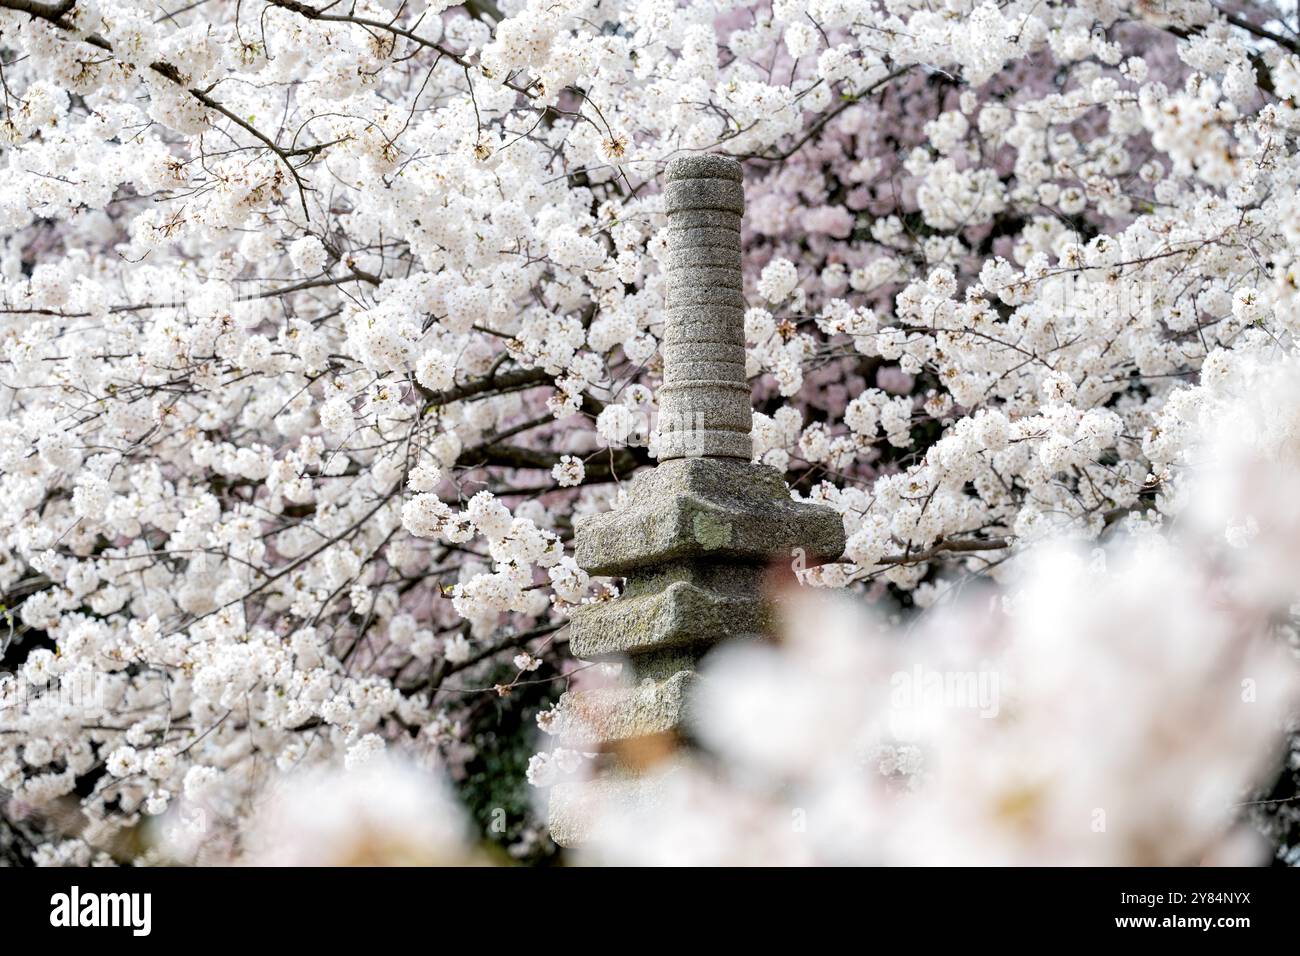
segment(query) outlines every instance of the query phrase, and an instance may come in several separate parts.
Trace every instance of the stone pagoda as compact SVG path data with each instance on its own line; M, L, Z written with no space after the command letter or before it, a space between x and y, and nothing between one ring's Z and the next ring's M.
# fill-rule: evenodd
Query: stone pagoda
M775 617L762 583L768 566L801 552L809 563L839 558L845 545L841 517L828 507L795 501L778 470L752 462L750 390L746 378L740 231L744 203L741 167L736 161L713 155L692 155L669 163L664 206L669 218L667 317L662 343L663 384L658 393L658 465L635 476L625 505L617 510L579 519L575 530L577 563L591 574L625 578L621 597L576 608L568 631L572 654L584 660L625 662L626 686L567 693L557 709L557 745L605 754L596 779L556 785L551 792L550 823L553 840L567 847L590 838L593 809L603 800L643 801L655 798L638 783L635 765L623 758L638 740L686 736L690 688L703 653L723 639L771 633Z

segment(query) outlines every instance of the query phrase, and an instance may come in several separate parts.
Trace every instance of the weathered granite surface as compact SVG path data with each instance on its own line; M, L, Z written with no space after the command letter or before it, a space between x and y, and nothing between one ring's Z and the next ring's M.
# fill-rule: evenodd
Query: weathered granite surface
M561 783L552 788L550 799L550 829L552 838L558 845L571 847L600 839L601 815L613 806L621 807L621 812L632 814L650 812L663 801L662 781L642 779L627 773L612 772L601 778L580 783Z
M669 249L666 261L668 284L666 330L663 348L664 383L659 392L659 461L693 457L724 457L748 462L752 456L750 391L745 376L743 279L741 269L740 234L744 197L739 164L725 158L705 155L680 158L669 164L664 207L669 216Z
M669 561L693 558L762 564L800 547L812 561L834 560L842 554L845 540L840 515L823 506L793 501L780 473L767 466L724 459L686 458L664 462L654 469L638 474L631 484L628 503L619 510L580 518L576 526L576 559L590 574L621 575Z
M809 562L838 559L845 545L842 520L831 508L794 501L779 471L752 461L750 389L745 374L740 228L744 202L739 163L719 156L695 155L670 162L664 199L669 218L667 318L663 339L664 383L659 391L659 465L634 477L624 508L579 519L575 529L577 561L588 573L626 578L621 598L576 608L569 627L570 647L582 659L629 661L629 686L567 693L556 713L558 745L577 749L613 751L651 735L676 735L687 718L701 654L721 639L770 634L775 615L762 586L768 564L788 561L797 547ZM655 797L634 770L615 761L595 780L557 785L551 792L550 821L553 840L568 846L592 837L587 825L597 806L612 799L629 808L649 805Z
M570 631L570 648L576 656L589 660L609 659L671 648L714 643L727 637L765 632L771 629L771 613L758 594L739 595L722 593L680 580L661 591L588 606L575 616Z
M599 748L611 742L631 739L649 734L672 732L681 726L687 715L689 687L699 678L692 671L682 669L662 680L645 679L635 686L600 688L566 694L564 706L558 712L554 735L559 746L575 749Z

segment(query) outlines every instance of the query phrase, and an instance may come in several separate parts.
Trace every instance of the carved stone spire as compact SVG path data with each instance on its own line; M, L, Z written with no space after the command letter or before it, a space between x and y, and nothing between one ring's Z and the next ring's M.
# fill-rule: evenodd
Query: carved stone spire
M575 529L576 559L590 574L625 578L621 597L576 608L569 627L570 649L579 659L624 661L631 678L627 687L565 694L557 710L558 746L608 752L610 757L597 780L554 786L550 809L552 838L567 846L589 839L594 808L611 799L632 805L654 799L619 753L630 742L656 735L687 736L689 693L701 655L723 638L770 633L773 615L762 585L765 567L774 560L788 561L796 548L812 563L839 558L845 543L840 515L822 505L794 501L779 471L752 461L752 412L745 368L740 230L744 204L740 164L721 156L699 155L674 160L668 167L665 207L669 217L668 310L662 344L664 378L659 393L659 465L635 476L623 508L579 519Z
M740 232L744 203L740 164L722 157L703 155L676 159L668 166L665 208L669 218L667 266L668 306L662 348L665 381L659 392L659 460L689 457L726 457L749 461L752 455L750 391L745 374L744 305L742 282Z

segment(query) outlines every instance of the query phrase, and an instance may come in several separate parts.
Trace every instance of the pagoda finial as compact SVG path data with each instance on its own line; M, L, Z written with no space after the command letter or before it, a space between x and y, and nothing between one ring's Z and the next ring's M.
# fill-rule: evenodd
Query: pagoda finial
M665 207L669 221L667 265L668 286L666 326L662 346L664 381L659 393L659 460L694 457L752 458L750 391L745 373L744 306L741 264L741 222L744 209L744 193L740 163L728 158L705 154L677 158L668 165Z

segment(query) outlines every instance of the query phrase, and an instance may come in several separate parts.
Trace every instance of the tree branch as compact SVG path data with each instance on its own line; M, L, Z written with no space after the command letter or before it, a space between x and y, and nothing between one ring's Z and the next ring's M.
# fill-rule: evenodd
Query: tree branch
M180 86L207 108L219 113L247 132L274 153L288 170L298 187L304 215L309 221L310 217L307 201L307 186L286 152L270 138L202 91L188 87L181 72L172 64L162 61L155 61L149 65L154 72ZM0 0L0 8L22 13L47 22L66 32L72 28L62 20L75 6L75 0L66 0L62 3L45 3L38 0ZM115 52L108 41L96 35L88 35L80 40L111 54Z
M924 562L944 553L964 553L1000 550L1010 547L1010 541L1004 537L985 540L963 539L942 540L926 550L882 557L875 563L883 565L910 565Z

